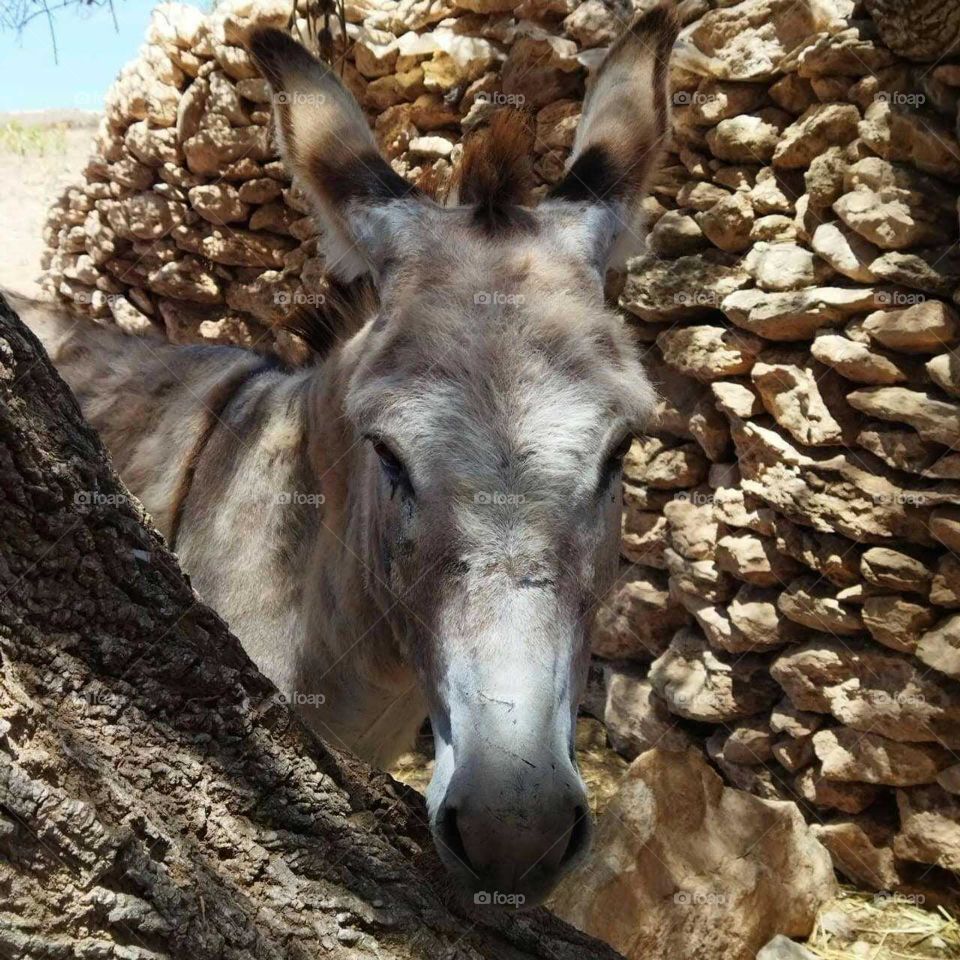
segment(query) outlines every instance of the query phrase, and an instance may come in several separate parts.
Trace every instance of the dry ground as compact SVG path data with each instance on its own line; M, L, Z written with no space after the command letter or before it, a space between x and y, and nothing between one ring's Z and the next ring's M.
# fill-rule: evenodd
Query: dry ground
M89 154L96 118L73 111L51 111L32 115L0 114L0 288L28 297L39 296L40 259L43 248L42 229L48 207L64 188L79 177Z

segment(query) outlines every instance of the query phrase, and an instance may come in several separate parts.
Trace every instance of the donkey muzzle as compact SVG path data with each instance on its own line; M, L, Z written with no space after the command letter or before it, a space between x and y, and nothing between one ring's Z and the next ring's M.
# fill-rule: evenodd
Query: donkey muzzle
M518 908L534 906L542 901L563 875L579 862L589 847L592 826L584 784L570 761L564 757L561 762L551 755L513 756L507 760L497 752L491 757L470 758L456 768L434 820L434 837L439 852L448 869L472 892L475 904Z

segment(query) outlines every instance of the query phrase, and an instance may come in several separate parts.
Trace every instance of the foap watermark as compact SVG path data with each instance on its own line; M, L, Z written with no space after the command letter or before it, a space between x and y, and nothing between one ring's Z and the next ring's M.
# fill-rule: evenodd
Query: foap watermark
M518 505L526 502L526 497L522 494L509 493L501 491L479 491L474 494L473 502L478 505L491 506Z
M104 493L94 490L82 490L74 494L74 505L80 508L101 507L114 507L129 504L131 499L128 495L121 493Z
M475 98L475 102L486 103L500 107L507 106L521 108L526 104L526 97L521 94L508 94L498 91L490 91L492 92L480 91Z
M310 105L317 106L325 104L327 99L326 95L321 93L311 93L300 91L281 91L273 95L273 100L278 104L301 105Z
M113 304L118 303L126 299L122 294L110 293L95 289L90 291L82 290L77 291L73 296L73 301L78 304L86 306L91 306L96 309L100 309L104 307L111 308Z
M474 894L474 905L485 906L512 907L519 907L523 905L526 899L523 894L508 894L497 891L479 891Z
M288 305L307 306L322 306L326 301L325 295L318 293L309 293L302 291L275 291L273 299L275 304L284 306Z
M80 700L91 707L98 707L109 706L117 703L118 698L112 691L104 687L98 687L76 692L76 695Z
M718 308L722 299L715 291L705 290L697 291L679 291L674 294L674 303L680 306L691 307L700 306Z
M922 694L903 691L892 692L881 690L870 691L869 698L870 702L877 706L892 705L900 707L921 707L927 703L927 698Z
M311 692L294 690L288 693L278 692L274 697L275 702L289 707L322 706L326 704L326 698L324 694Z
M908 894L884 891L875 895L872 902L874 906L879 907L889 904L900 904L908 906L922 907L926 902L926 897L923 893Z
M674 494L672 498L675 501L684 502L688 502L696 506L705 506L712 505L715 500L714 494L698 490L683 490Z
M672 97L672 102L674 106L703 105L719 101L719 94L711 93L703 93L699 91L676 91Z
M727 903L728 898L725 894L712 891L690 891L680 890L674 893L673 899L675 904L683 906L708 906L723 905Z
M525 296L521 294L508 293L501 291L479 291L474 294L474 303L477 305L519 305L525 303Z
M886 493L877 493L872 496L873 501L878 505L889 506L897 506L922 507L927 505L929 498L926 493L918 491L910 491L898 490L898 491Z
M883 290L876 293L876 302L882 306L907 307L919 304L924 302L928 299L924 294L917 292L895 291Z
M901 106L918 107L923 105L926 100L926 96L921 93L907 93L895 90L893 91L880 91L874 95L875 102L887 103L893 105Z
M322 506L325 502L325 494L295 490L293 491L280 491L268 496L267 503L271 505L284 506Z

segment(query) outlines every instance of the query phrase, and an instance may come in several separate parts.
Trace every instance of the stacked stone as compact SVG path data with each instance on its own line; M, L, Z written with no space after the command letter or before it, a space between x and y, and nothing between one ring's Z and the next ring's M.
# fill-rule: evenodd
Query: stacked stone
M960 149L954 131L960 94L960 63L914 63L884 45L875 24L854 0L683 0L683 30L673 70L674 139L662 174L645 206L650 238L613 291L642 342L662 398L656 429L632 449L626 467L622 578L598 622L595 650L604 666L605 690L599 704L612 745L629 760L651 745L681 749L698 742L731 783L763 796L798 799L845 874L866 886L897 889L937 870L960 871L960 558L960 293L956 199L960 186ZM278 0L227 0L208 16L171 3L156 9L145 46L114 86L84 181L64 194L48 221L50 289L103 322L181 342L231 342L270 347L291 360L302 356L302 345L273 326L290 310L323 295L326 280L308 208L277 157L269 129L269 92L241 46L252 22L286 26L291 8ZM628 0L359 0L348 5L343 79L367 109L381 149L401 175L444 190L466 134L505 104L532 111L539 192L560 178L573 139L586 79L630 15Z
M225 0L207 17L195 8L169 3L155 8L144 46L107 94L105 112L82 182L67 190L51 210L46 228L48 289L84 313L132 332L162 335L175 342L227 342L272 349L291 361L305 359L303 345L278 327L297 306L317 304L326 289L323 259L317 256L316 229L303 194L292 184L275 148L270 132L270 92L242 45L253 25L288 26L292 14L290 0ZM537 126L537 173L542 189L561 175L579 113L587 70L632 14L627 0L614 9L598 0L578 5L567 0L528 0L517 8L508 0L357 0L346 4L346 37L331 23L343 81L367 109L380 146L399 173L444 194L464 135L504 105L533 110ZM293 24L296 35L310 44L311 27L302 18Z
M844 873L875 889L944 883L940 870L960 871L960 551L960 256L956 247L960 149L954 131L960 97L960 64L911 64L881 44L875 23L851 2L819 4L748 0L711 10L685 31L674 68L674 151L656 189L647 255L632 261L619 303L640 322L663 398L659 429L634 449L627 473L624 554L632 563L600 627L600 653L636 661L607 667L607 725L611 741L634 754L663 739L703 738L708 754L731 782L761 795L799 800Z

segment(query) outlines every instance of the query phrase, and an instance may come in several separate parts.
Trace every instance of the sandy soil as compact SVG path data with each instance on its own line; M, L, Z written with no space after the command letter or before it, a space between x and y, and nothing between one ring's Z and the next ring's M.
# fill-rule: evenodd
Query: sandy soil
M39 128L40 132L36 137L4 136L12 117L0 114L0 288L28 297L39 296L40 259L44 247L42 229L48 207L64 188L77 179L91 151L91 142L95 127L90 121L67 120L65 125L62 115L45 116L41 114L16 118L16 122L24 128Z

